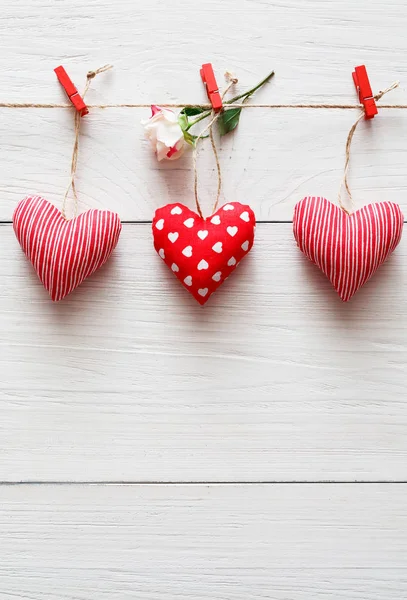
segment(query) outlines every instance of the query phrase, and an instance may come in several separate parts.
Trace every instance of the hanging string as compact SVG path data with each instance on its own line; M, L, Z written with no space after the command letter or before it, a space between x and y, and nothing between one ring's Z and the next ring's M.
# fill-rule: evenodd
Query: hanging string
M61 213L66 220L66 203L70 189L72 189L74 200L74 211L73 216L76 217L78 212L78 198L76 188L75 180L79 147L79 137L82 118L79 112L75 109L74 124L74 133L75 137L71 162L71 175L69 184L64 196ZM97 75L111 69L113 65L105 65L95 70L87 72L87 79L85 88L81 97L84 99L89 89L92 80Z
M348 174L350 159L350 152L352 140L357 127L360 121L364 118L365 114L364 110L363 110L349 131L346 142L345 153L345 163L343 177L341 181L338 196L339 205L343 210L351 215L354 209L354 205L352 196L348 181ZM379 91L374 97L376 101L380 100L384 95L393 90L399 86L399 82L395 82L383 91ZM350 208L347 208L342 201L341 193L344 186L349 198Z
M198 143L205 133L209 130L209 135L217 169L217 176L218 182L216 199L211 214L216 211L220 197L222 185L222 180L220 163L213 132L213 126L223 111L216 112L212 111L210 116L210 120L206 127L200 132L195 141L193 152L194 189L195 200L197 211L202 219L203 215L198 196L198 182L197 159L197 155ZM226 74L230 79L229 83L222 94L222 101L230 89L230 88L238 82L238 78L228 73Z

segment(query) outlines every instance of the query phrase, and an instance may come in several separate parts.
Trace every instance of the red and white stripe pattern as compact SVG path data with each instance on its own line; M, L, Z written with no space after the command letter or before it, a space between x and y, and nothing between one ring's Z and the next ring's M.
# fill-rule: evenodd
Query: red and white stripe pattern
M19 203L13 215L13 225L16 236L24 252L33 265L42 283L49 293L53 301L59 301L71 292L107 261L117 244L121 230L121 223L117 214L106 210L91 209L70 220L66 220L56 207L40 196L28 196Z
M324 272L331 282L343 301L347 301L366 283L379 267L392 253L400 241L403 227L403 217L399 205L389 202L382 202L368 205L350 215L340 208L322 197L306 197L295 206L293 225L294 236L301 251Z

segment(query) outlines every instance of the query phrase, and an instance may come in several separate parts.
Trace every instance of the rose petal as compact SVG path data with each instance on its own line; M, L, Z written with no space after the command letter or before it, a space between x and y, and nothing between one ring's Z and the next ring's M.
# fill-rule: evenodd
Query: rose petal
M183 133L181 128L177 122L173 124L166 122L162 121L162 122L157 123L156 130L156 136L157 140L162 142L169 148L177 144L178 140L183 139Z
M169 158L170 158L179 151L178 150L175 145L174 147L171 147L167 153L166 157Z
M161 112L161 108L156 105L151 105L152 117L154 117L157 113Z
M168 147L164 144L161 142L157 142L156 145L156 155L159 162L167 157Z
M180 139L177 143L175 147L176 149L176 153L169 157L167 155L168 160L175 160L181 157L188 146L184 139Z

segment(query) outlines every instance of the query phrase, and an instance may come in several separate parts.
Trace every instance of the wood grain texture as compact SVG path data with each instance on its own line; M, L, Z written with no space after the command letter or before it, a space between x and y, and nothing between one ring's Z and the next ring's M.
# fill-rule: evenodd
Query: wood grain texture
M322 195L335 202L343 172L346 136L358 114L357 110L308 110L286 109L271 111L253 108L245 111L236 132L223 138L220 144L220 157L225 201L237 201L250 204L259 220L288 221L292 219L294 205L306 195ZM82 121L77 182L82 210L92 207L116 210L123 220L151 220L155 209L166 203L178 201L194 207L192 157L189 151L179 161L158 163L144 135L140 121L150 115L149 109L96 109ZM64 109L47 110L43 109L8 110L0 109L1 126L3 133L0 155L1 172L0 221L10 221L16 203L28 194L39 194L60 207L68 182L73 139L73 120L71 111ZM388 110L379 115L373 123L361 122L355 135L352 149L350 181L357 206L376 201L390 200L399 203L407 215L407 169L405 163L407 152L407 110ZM200 198L208 215L216 195L216 168L208 139L203 141L198 158Z
M407 595L407 544L406 485L321 485L187 486L4 486L0 488L1 599L24 598L39 600L52 596L55 600L75 599L82 600L129 598L168 600L179 597L189 600L284 600L293 598L303 600L399 600Z
M290 224L259 224L255 248L234 274L202 309L183 289L153 251L150 225L126 225L111 261L63 302L53 305L21 251L9 225L1 226L1 360L0 480L107 481L146 481L405 480L407 459L405 390L406 338L406 269L407 243L404 239L394 255L348 305L342 303L325 278L296 248Z
M0 101L60 102L65 97L56 82L53 67L65 63L78 87L82 86L86 72L108 62L115 64L115 71L98 79L89 94L89 102L203 102L205 97L198 70L203 61L213 61L220 83L224 69L233 69L239 76L243 89L258 81L274 68L277 74L275 82L256 97L260 102L356 102L351 72L355 65L365 63L371 67L371 78L375 92L386 87L395 79L406 81L405 38L407 15L404 0L357 2L351 0L309 1L305 4L299 0L272 1L266 0L209 0L196 6L188 0L178 0L170 6L163 0L112 2L108 0L72 0L56 3L52 0L21 0L7 5L0 24ZM406 88L403 82L402 88L387 97L389 103L406 103Z
M254 251L204 309L195 304L154 254L149 224L127 224L111 262L62 303L52 304L17 244L9 223L0 228L0 600L127 600L377 600L400 600L407 597L406 484L407 476L406 343L407 241L350 304L343 305L324 277L296 249L289 223L260 224ZM239 74L238 90L245 90L275 68L276 77L254 97L259 104L357 103L350 72L358 64L367 64L374 93L400 78L402 86L382 100L387 104L407 104L406 49L407 8L405 1L299 0L207 0L203 3L132 0L20 0L4 5L0 21L0 102L66 103L52 69L62 63L81 90L87 70L112 62L116 68L93 81L87 100L91 104L199 103L207 100L197 71L202 62L212 61L220 84L226 67ZM223 139L220 148L225 200L250 203L260 221L291 221L295 202L312 193L335 201L343 167L345 140L357 110L247 108L235 133ZM150 221L156 207L175 200L192 206L191 155L171 164L158 164L144 138L140 120L149 116L148 108L93 110L82 122L78 174L81 208L112 208L126 221ZM40 193L59 207L67 185L73 138L72 110L0 108L0 222L9 222L17 202L27 194ZM361 123L353 141L350 180L357 205L384 200L399 202L407 215L407 110L383 109L373 123ZM215 191L215 165L207 142L199 155L201 199L208 214ZM19 481L64 482L57 485L8 485ZM315 482L260 485L261 481ZM131 487L110 482L139 482ZM79 486L81 481L107 484Z

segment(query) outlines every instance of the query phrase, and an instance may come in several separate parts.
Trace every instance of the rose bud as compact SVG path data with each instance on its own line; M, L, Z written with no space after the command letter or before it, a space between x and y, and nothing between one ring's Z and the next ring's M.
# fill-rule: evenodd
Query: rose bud
M142 122L145 129L145 136L150 142L156 154L158 161L165 159L170 160L177 160L183 153L186 146L183 131L178 121L178 117L172 110L151 105L152 115L150 119Z

